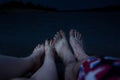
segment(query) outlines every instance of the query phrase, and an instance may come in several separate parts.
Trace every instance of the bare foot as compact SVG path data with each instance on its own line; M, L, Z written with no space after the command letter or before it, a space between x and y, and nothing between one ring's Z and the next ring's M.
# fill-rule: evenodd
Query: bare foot
M33 62L33 71L34 71L39 68L40 64L41 64L40 61L41 57L45 51L44 46L45 45L40 45L39 43L36 47L35 49L34 47L33 53L29 56L30 60L31 58Z
M43 65L37 70L37 72L32 75L31 80L41 80L39 79L44 80L58 80L57 77L57 71L54 58L54 51L52 50L54 50L52 41L50 41L46 40L45 43L45 57Z
M54 38L54 45L57 53L62 59L65 65L66 65L72 62L75 62L75 59L70 49L67 41L65 35L63 31L60 31L59 33L58 31Z
M50 41L46 40L45 43L45 56L48 56L53 58L54 56L54 49L52 40Z
M74 52L75 56L78 60L79 61L81 61L79 62L86 60L84 59L88 58L88 56L85 52L83 48L83 42L82 44L81 34L75 30L71 30L70 33L70 43Z

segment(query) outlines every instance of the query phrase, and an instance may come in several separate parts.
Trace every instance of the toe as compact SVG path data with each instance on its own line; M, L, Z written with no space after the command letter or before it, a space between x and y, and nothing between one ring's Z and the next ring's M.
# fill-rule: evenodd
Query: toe
M34 48L36 49L40 47L40 44L39 44Z
M74 38L73 29L71 29L70 32L70 36L73 36Z
M79 38L79 32L77 32L77 38Z
M65 33L61 30L60 29L60 34L62 38L65 38Z
M59 33L58 31L55 35L55 38L58 39L59 37Z
M75 37L75 30L73 30L72 35L73 33L73 37Z
M44 48L44 44L42 44L41 46L42 50Z
M81 37L81 33L77 32L77 37L80 41Z
M54 37L57 38L57 34L56 33Z
M81 41L82 37L81 39L81 33L79 33L78 37Z
M50 46L52 46L52 40L50 40Z
M60 36L59 32L57 32L54 37L54 42L58 42L57 41L60 37Z
M57 32L57 39L61 39L62 36L61 36L60 32Z
M39 43L37 47L39 47L40 49L41 45Z
M45 42L45 46L48 46L48 42L49 43L47 39Z
M77 32L78 31L74 30L74 35L76 39L77 36Z
M53 39L53 43L54 45L57 41L57 37L54 37Z
M55 36L53 39L53 43L55 44L57 40Z

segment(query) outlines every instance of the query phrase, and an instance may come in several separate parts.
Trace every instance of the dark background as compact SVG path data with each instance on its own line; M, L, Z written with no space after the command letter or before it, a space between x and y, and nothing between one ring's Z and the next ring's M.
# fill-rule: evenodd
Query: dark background
M19 57L24 57L30 55L35 47L38 43L42 44L47 39L52 39L57 31L61 30L62 29L66 34L68 41L69 39L69 30L71 29L75 29L80 32L82 33L83 42L86 53L90 55L103 56L111 56L120 57L120 4L119 6L120 2L119 0L58 0L8 0L0 0L0 53L1 55L5 55ZM59 76L60 79L63 80L64 72L64 67L62 63L61 65L61 61L57 56L56 58L57 68Z
M68 38L69 30L72 29L76 29L82 33L83 41L85 50L88 54L101 55L108 55L120 57L120 35L119 37L120 31L120 26L119 28L120 22L120 16L119 7L118 7L116 12L112 9L108 11L88 11L84 12L80 11L79 10L84 9L103 8L110 5L115 6L119 6L120 2L119 0L90 0L92 1L86 0L70 0L72 1L66 0L61 0L61 3L56 0L51 0L53 1L48 0L44 1L40 0L29 0L31 1L26 0L22 0L23 3L31 2L35 5L39 4L43 6L46 6L50 8L55 8L58 10L77 10L79 11L73 12L75 11L65 12L60 11L58 12L49 12L38 10L24 10L17 8L11 11L12 10L7 9L7 13L5 12L0 12L0 54L14 56L26 56L31 54L35 46L39 43L43 43L47 39L52 39L55 33L61 29L64 30ZM10 1L21 1L19 0L1 0L0 3L4 4Z
M12 1L19 1L24 3L31 2L36 5L41 4L39 5L46 6L47 6L51 8L56 8L60 10L76 10L83 9L98 8L103 7L111 5L120 5L120 0L0 0L0 3L4 3Z

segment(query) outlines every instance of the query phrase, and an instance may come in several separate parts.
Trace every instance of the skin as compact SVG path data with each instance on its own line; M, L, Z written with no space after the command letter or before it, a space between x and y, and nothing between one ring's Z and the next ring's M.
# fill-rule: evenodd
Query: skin
M39 79L44 80L58 80L57 70L56 67L54 57L53 45L52 41L47 41L46 39L45 46L45 58L44 62L42 66L31 78L33 80L41 80Z
M34 50L32 54L30 56L22 58L18 58L9 56L4 56L0 55L0 66L1 64L0 69L0 73L1 77L0 75L0 80L9 80L13 78L21 76L25 73L29 72L31 70L35 67L36 69L39 65L39 63L38 63L40 58L43 53L42 46L38 45ZM41 47L39 50L38 47Z
M61 32L57 32L54 38L54 43L56 51L59 57L62 59L65 66L65 80L75 80L75 76L73 74L73 68L76 62L75 59L75 57L74 57L72 52L69 47L68 43L66 39L66 37L63 31L59 31Z
M54 57L54 53L53 42L51 41L46 40L45 43L45 48L44 46L45 52L45 59L43 65L31 76L32 77L28 79L24 78L20 78L12 79L13 80L58 80L57 70L56 67Z
M76 75L77 77L77 73L81 64L89 57L85 52L83 48L82 37L81 39L81 34L75 30L70 30L70 37L69 41L74 53L74 56L73 54L69 47L66 37L64 32L62 31L57 32L54 38L54 42L56 51L57 53L62 59L65 65L65 80L75 80L77 79ZM77 61L75 59L76 57Z
M75 76L77 76L77 73L81 64L90 57L85 53L85 52L83 48L82 38L81 37L81 33L80 33L77 31L72 29L71 31L70 29L70 34L69 32L70 37L69 41L74 53L77 60L77 62L74 67L73 70Z
M38 45L33 52L34 54L30 55L28 59L32 60L35 66L36 64L37 66L33 68L37 68L39 66L38 62L39 64L40 55L43 54L45 51L45 59L43 64L41 68L40 68L34 73L30 79L23 78L19 78L13 79L11 80L40 80L38 79L45 80L58 80L58 77L56 68L54 58L54 47L59 57L61 57L64 63L65 67L65 80L76 80L77 78L77 73L80 66L88 57L89 59L89 57L85 52L83 48L82 37L81 39L81 34L75 30L71 30L70 33L70 37L69 41L74 53L74 56L70 48L69 47L66 37L63 31L61 31L57 32L54 38L54 39L53 43L52 41L47 41L46 39L45 46ZM77 61L75 59L76 57ZM26 58L25 60L27 60ZM46 76L47 74L47 78ZM41 51L41 54L40 53Z

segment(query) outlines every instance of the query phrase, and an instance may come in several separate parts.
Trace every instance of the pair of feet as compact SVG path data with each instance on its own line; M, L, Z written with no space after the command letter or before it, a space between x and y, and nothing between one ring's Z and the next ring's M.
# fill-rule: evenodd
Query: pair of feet
M50 41L46 40L45 43L46 44L40 44L42 45L38 44L34 49L32 55L29 56L30 60L31 58L33 62L32 70L34 71L39 68L39 67L41 63L40 62L42 55L44 55L45 52L45 56L49 56L49 58L54 58L54 52L53 41L52 40Z
M74 55L73 55L71 50L68 44L68 42L66 38L65 33L62 31L60 31L56 33L53 41L47 41L46 39L45 44L46 45L41 45L39 44L34 50L32 55L31 56L33 59L35 64L38 65L39 65L40 58L45 52L45 56L50 56L50 58L54 58L54 47L58 55L59 56L61 57L65 65L69 64L76 61L75 60L76 57L78 61L82 62L88 58L88 57L85 52L83 48L83 42L82 44L81 34L75 30L71 30L69 34L70 36L70 37L69 41L74 53Z
M54 42L56 51L57 53L62 59L65 65L69 64L73 62L75 62L75 58L77 58L77 60L81 62L82 61L86 59L88 57L85 52L83 48L82 37L81 39L81 34L75 30L70 30L69 37L70 35L69 41L74 53L74 56L70 48L64 32L63 31L57 32L57 33L54 38Z

